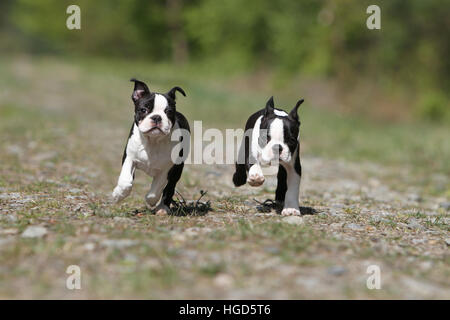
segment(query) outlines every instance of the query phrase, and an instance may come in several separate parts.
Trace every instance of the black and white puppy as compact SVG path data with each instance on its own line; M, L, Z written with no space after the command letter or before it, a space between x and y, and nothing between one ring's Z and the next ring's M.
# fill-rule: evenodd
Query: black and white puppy
M176 145L183 139L190 140L189 136L184 135L178 139L172 139L172 134L178 129L182 129L189 134L190 130L187 119L180 113L176 111L176 90L185 96L184 90L179 87L175 87L165 94L151 92L145 83L131 78L134 83L132 97L135 107L135 115L122 160L122 167L118 182L112 194L113 200L118 203L130 194L132 187L136 169L140 169L153 178L149 192L145 195L145 202L151 208L156 207L156 214L168 213L177 182L180 179L189 148L189 141L185 141L186 148L181 149L178 155L173 160L173 151ZM160 204L156 205L161 198Z
M297 112L299 106L303 103L303 99L299 100L295 106L289 114L284 111L274 107L273 97L271 97L266 104L265 108L251 115L246 124L245 129L245 134L239 152L238 160L236 163L236 170L233 176L233 181L236 186L241 186L247 182L250 186L259 186L263 184L265 180L262 167L268 166L274 161L278 161L277 186L275 199L278 204L283 205L282 215L300 215L299 206L299 191L301 176L299 133L300 122Z

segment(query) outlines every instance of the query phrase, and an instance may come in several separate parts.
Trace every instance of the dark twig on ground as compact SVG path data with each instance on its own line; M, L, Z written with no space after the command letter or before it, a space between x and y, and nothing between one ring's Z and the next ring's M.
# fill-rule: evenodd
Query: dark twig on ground
M277 213L281 213L281 212L283 208L283 204L281 202L270 199L266 199L265 201L261 202L255 199L253 199L254 201L258 203L258 205L256 208L258 212L266 212L264 213L270 212L273 208ZM310 207L308 207L300 206L300 211L302 215L311 215L317 212L314 208Z
M261 202L255 199L252 199L259 204L256 208L258 212L270 212L273 208L277 213L281 212L282 208L282 204L280 202L270 199L266 199L265 201Z
M211 205L209 200L204 202L200 200L208 193L206 191L200 190L200 196L197 200L191 201L186 201L182 195L177 191L176 192L177 200L172 201L173 206L171 210L173 215L177 216L196 215L204 215L211 210Z

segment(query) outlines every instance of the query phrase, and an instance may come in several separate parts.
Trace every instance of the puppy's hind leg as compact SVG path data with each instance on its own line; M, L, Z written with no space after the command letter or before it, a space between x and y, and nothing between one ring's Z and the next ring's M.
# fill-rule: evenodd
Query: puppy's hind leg
M299 156L297 149L297 154L293 164L286 165L285 169L287 173L287 189L284 203L284 207L281 213L283 215L300 215L299 200L299 192L301 177L301 168Z
M149 191L146 195L145 197L145 201L147 205L149 208L153 208L157 203L160 199L163 192L163 190L167 183L167 171L166 171L164 172L163 172L159 175L154 177Z
M285 168L280 164L277 176L277 185L275 197L275 200L278 205L282 205L284 204L287 188L287 173Z
M184 162L173 166L169 171L167 175L168 182L166 186L163 191L163 194L161 202L156 209L156 215L166 214L170 212L170 206L175 191L175 187L181 176L184 166Z

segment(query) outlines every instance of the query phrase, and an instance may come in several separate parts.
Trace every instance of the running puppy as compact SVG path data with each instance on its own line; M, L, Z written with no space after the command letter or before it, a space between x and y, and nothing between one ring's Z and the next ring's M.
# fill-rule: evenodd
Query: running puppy
M238 161L236 163L236 170L233 176L234 185L238 187L247 183L251 186L260 186L264 183L265 179L263 174L262 167L268 166L273 161L279 160L279 164L277 178L277 186L275 198L276 202L283 206L282 215L300 215L299 204L299 191L301 176L299 133L300 122L297 112L298 108L304 101L303 99L299 100L293 109L288 113L274 107L273 96L267 102L265 108L251 115L246 124L244 138L239 151Z
M188 122L182 114L176 111L176 91L186 96L184 90L177 86L164 94L151 92L145 83L135 79L131 79L134 83L132 98L135 108L135 114L134 119L122 160L122 167L118 182L112 194L113 199L116 203L127 197L131 191L136 169L140 169L153 178L150 189L144 199L149 208L156 207L156 214L165 214L169 212L176 184L181 176L189 148L190 130ZM172 152L176 146L180 144L180 140L186 144L179 152ZM172 135L178 129L177 135L181 138L173 139ZM161 198L157 207L156 205Z

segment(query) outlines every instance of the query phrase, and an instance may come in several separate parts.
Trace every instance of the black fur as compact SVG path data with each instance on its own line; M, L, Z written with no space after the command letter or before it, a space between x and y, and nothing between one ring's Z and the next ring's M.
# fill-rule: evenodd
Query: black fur
M281 203L283 203L285 199L285 195L287 190L287 173L285 168L280 164L277 176L277 185L275 198L276 202Z
M295 161L294 168L297 174L301 177L302 175L302 169L300 159L300 146L298 143L298 147Z
M276 202L280 204L284 202L287 189L287 173L285 168L280 163L277 178L277 185L275 198ZM302 170L300 162L300 158L299 153L300 153L300 149L298 148L295 152L295 159L294 168L297 174L301 177L302 175ZM299 148L299 143L298 146Z
M166 186L163 191L162 200L163 204L170 208L170 205L175 191L175 187L181 176L184 166L184 162L180 163L182 164L177 164L172 167L169 171L167 176L168 182ZM190 132L190 127L188 122L186 118L180 113L176 111L176 121L181 129L184 129ZM180 152L180 156L182 159L184 155L183 148ZM181 142L183 138L181 136L180 140Z
M263 115L265 110L263 109L255 113L250 116L246 123L245 128L245 134L242 142L240 148L238 155L238 160L235 165L236 170L233 176L233 182L236 187L238 187L245 184L247 179L247 173L251 165L256 161L250 153L250 148L252 131L258 118Z
M184 167L184 163L180 163L182 164L175 165L169 170L168 175L168 182L166 186L163 191L162 199L162 203L168 207L170 208L170 204L172 203L172 198L174 194L175 190L176 183L178 182L181 176Z

